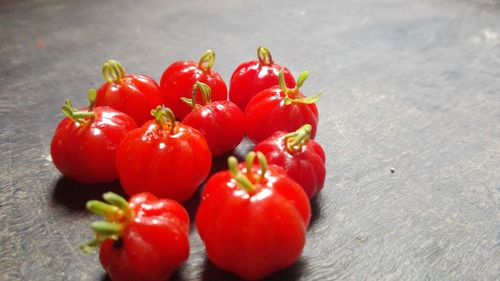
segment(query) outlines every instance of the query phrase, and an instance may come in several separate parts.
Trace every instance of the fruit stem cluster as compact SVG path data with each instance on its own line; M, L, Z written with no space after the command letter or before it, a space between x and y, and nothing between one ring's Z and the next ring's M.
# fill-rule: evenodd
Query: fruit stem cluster
M103 195L104 200L108 203L96 200L87 201L86 208L94 214L104 217L105 221L98 221L91 223L91 227L96 235L96 238L81 246L81 250L87 253L94 252L106 239L118 240L127 224L133 219L133 212L130 208L128 202L121 196L112 192L108 192Z
M293 103L308 104L312 104L316 103L319 99L321 95L321 92L313 96L304 98L298 98L296 97L300 89L303 85L309 76L309 71L304 71L300 73L295 87L291 89L287 87L285 80L284 73L284 68L282 68L279 73L278 78L280 87L285 95L285 100L284 98L285 105L289 105Z
M111 83L115 83L121 81L126 76L125 71L123 67L118 61L114 60L109 60L103 64L102 71L103 76L104 80Z
M250 194L254 194L257 190L258 186L263 180L267 171L267 161L264 155L260 152L256 153L252 151L253 152L248 153L245 160L246 171L244 174L238 167L238 160L233 156L228 157L228 167L232 177L236 182L239 187L245 191ZM259 171L256 173L253 172L253 168L255 160L257 157L259 164Z
M176 123L175 116L171 109L168 108L162 105L157 107L151 111L151 114L154 118L160 129L165 130L165 129L171 131L169 132L174 132L176 127Z
M273 60L271 54L271 53L268 48L261 46L260 45L257 49L257 56L260 62L261 63L269 66L273 64Z
M64 115L71 119L73 121L82 124L89 124L95 117L95 113L91 111L91 109L88 111L79 111L75 108L72 105L69 99L67 99L61 109Z
M294 132L286 134L284 138L284 142L287 149L291 152L297 152L301 151L304 145L306 145L309 141L311 137L312 126L308 124L304 125Z
M213 66L215 62L215 53L213 50L209 49L203 54L199 61L198 66L201 69L205 72L206 72L210 71Z
M197 104L196 101L196 96L199 90L200 94L201 92L202 100L202 105L206 105L210 103L211 103L211 87L206 84L198 81L193 85L192 92L192 98L190 99L185 97L181 97L181 100L188 105L193 108L193 110L201 108L201 105Z

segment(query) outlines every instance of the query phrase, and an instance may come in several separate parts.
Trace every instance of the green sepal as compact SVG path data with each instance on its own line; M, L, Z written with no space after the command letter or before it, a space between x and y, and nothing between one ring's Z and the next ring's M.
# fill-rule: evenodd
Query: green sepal
M111 83L115 83L121 81L126 76L125 71L123 67L118 61L112 59L105 62L102 67L102 73L104 80Z
M162 105L158 105L155 109L151 110L151 114L161 129L167 129L171 132L175 131L176 123L175 116L171 109L168 108Z
M103 196L104 200L109 203L123 211L127 211L129 209L129 205L126 199L119 195L115 193L111 192L107 192L103 194Z
M203 54L199 61L198 65L202 70L206 72L210 70L213 66L215 62L215 53L213 50L209 49Z
M302 71L304 72L300 73L298 79L297 78L296 89L298 89L302 87L302 86L309 76L309 71Z
M92 223L91 222L91 227L97 235L101 235L105 237L114 236L120 236L121 233L123 229L123 225L120 223L114 223L102 221L96 221Z
M252 193L256 190L254 186L251 182L238 168L238 161L235 156L230 156L228 159L228 167L231 174L233 178L236 182L237 186L244 190L248 193Z
M313 104L317 102L320 98L322 94L323 93L319 93L315 95L310 97L300 98L290 98L286 97L284 100L285 105L289 105L293 103L308 104Z

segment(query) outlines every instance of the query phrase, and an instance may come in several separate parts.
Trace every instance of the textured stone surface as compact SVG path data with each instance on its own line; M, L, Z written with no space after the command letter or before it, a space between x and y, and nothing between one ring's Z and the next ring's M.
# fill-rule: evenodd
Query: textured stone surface
M233 69L241 62L253 58L257 45L262 44L269 47L276 62L286 64L295 74L308 68L312 75L302 90L309 95L321 90L325 93L319 103L320 117L318 140L326 148L328 165L326 188L313 204L314 216L303 257L295 266L270 277L278 280L500 280L500 80L500 2L496 0L434 0L270 1L43 1L4 1L0 5L0 280L106 280L96 255L84 255L78 251L78 245L92 237L87 224L96 218L84 211L84 202L110 189L119 191L119 185L84 187L61 178L49 159L49 145L55 126L61 118L59 108L65 98L71 98L76 105L84 106L87 88L100 86L100 65L109 58L118 59L130 73L149 74L157 80L168 63L181 59L196 59L209 47L217 52L216 69L228 80ZM228 280L234 277L216 268L207 261L201 242L194 228L191 234L192 249L190 259L175 276L175 280ZM186 204L193 217L199 200L197 196ZM246 142L236 152L242 156L252 146ZM216 168L223 167L223 159Z

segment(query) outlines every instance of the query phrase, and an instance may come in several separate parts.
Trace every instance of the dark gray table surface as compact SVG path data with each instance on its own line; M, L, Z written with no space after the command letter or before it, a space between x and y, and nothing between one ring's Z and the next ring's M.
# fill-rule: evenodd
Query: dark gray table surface
M314 214L304 253L296 265L272 276L272 280L500 280L500 24L500 0L456 0L240 1L2 1L0 6L0 280L103 280L107 278L100 266L96 255L84 255L78 249L79 244L93 237L87 224L97 218L85 212L84 203L109 189L119 191L119 185L85 186L63 179L50 162L49 144L56 125L62 117L59 109L65 98L71 98L76 105L84 106L87 88L101 85L100 66L106 59L114 58L122 62L128 72L149 75L157 79L172 61L197 58L209 47L217 52L216 68L227 82L233 70L239 63L254 58L256 47L261 44L269 47L276 62L286 65L296 74L307 69L312 73L303 90L309 96L320 90L325 93L319 103L320 119L318 139L327 152L327 177L324 191L313 203ZM201 241L195 229L191 234L191 257L175 276L175 280L228 280L235 277L218 269L207 260ZM185 204L193 218L199 199L199 194ZM246 142L235 153L242 156L252 146Z

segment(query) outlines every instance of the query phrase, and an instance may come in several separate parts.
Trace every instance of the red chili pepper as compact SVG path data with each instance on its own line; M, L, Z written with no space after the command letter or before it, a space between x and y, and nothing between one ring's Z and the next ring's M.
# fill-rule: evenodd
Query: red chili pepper
M326 170L325 165L325 152L319 144L310 138L312 128L308 123L292 133L276 132L270 137L255 146L254 151L260 151L265 155L269 163L278 165L285 169L288 175L303 187L310 199L313 197L323 188Z
M116 164L121 184L126 193L130 195L141 192L150 192L156 196L170 198L183 203L194 194L198 187L207 177L210 171L212 160L211 152L203 135L197 130L191 127L175 121L175 117L170 109L160 106L151 112L155 119L146 123L141 127L130 132L124 139L117 150Z
M160 85L160 90L166 106L170 108L181 121L190 112L189 108L181 101L181 97L190 98L192 93L192 85L198 81L205 83L212 89L212 100L227 100L227 87L221 76L212 68L215 62L215 54L213 50L207 50L202 56L198 62L190 61L180 61L172 63L164 72L161 78ZM196 102L201 103L201 95Z
M294 181L288 177L283 169L275 165L267 165L265 157L262 153L250 152L246 158L246 163L238 165L236 158L232 156L228 158L229 171L218 172L209 179L203 192L196 219L196 223L199 234L205 245L209 259L216 265L245 279L254 280L262 278L274 272L287 267L296 262L302 252L305 242L307 229L310 219L311 213L309 200L303 189ZM259 164L253 164L256 156Z
M272 58L270 51L266 48L261 46L257 50L257 54L258 60L254 60L243 63L236 68L231 77L230 84L229 99L241 108L241 110L245 110L245 108L251 98L262 91L279 84L278 75L281 69L283 69L286 84L291 87L295 87L295 80L289 70L275 63Z
M318 120L318 111L315 103L319 98L320 94L307 98L301 93L300 88L303 84L309 75L307 71L301 73L294 88L290 89L286 85L283 71L280 71L279 78L280 85L265 90L254 96L249 102L245 110L245 123L248 137L255 143L262 141L277 131L291 132L296 130L306 123L312 125L311 138L315 137Z
M188 259L189 253L189 216L185 209L177 202L169 199L158 199L150 193L142 193L134 195L128 202L120 196L109 191L102 196L107 203L95 200L87 202L87 207L91 212L104 217L106 221L98 221L90 224L96 235L95 239L82 246L82 251L91 252L100 247L100 262L113 281L148 281L167 280L178 267Z
M183 101L194 109L183 119L182 123L190 126L200 131L205 137L209 146L213 156L219 156L231 151L241 142L245 134L244 121L244 117L243 113L237 105L229 101L211 101L211 90L209 86L201 82L197 82L193 87L193 96L191 99L183 98ZM203 104L196 104L196 93L201 91L203 99Z
M66 177L79 182L86 183L96 183L111 182L117 179L118 176L115 164L116 150L119 145L129 131L137 127L135 121L128 115L106 106L100 107L94 107L96 90L89 90L89 99L91 104L88 109L84 109L79 111L72 106L69 100L66 100L66 104L61 108L66 117L59 124L52 139L51 146L51 154L52 160L57 169Z
M163 103L157 83L150 77L142 75L126 75L124 69L120 63L114 60L108 60L103 66L102 71L105 82L97 91L96 106L109 106L115 109L129 114L136 122L139 127L151 118L150 111Z

